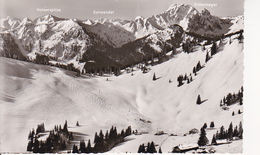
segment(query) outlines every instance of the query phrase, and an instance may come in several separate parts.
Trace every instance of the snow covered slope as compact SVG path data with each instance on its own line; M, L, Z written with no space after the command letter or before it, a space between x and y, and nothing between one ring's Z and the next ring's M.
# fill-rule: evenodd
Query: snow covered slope
M244 16L239 16L235 17L227 17L224 19L230 19L232 24L231 28L230 26L229 29L228 33L233 33L241 30L244 26Z
M11 59L1 58L1 85L5 87L1 87L1 123L5 125L1 127L1 152L25 152L26 150L28 131L35 127L39 122L44 122L47 128L51 129L56 124L63 124L66 119L70 127L76 123L75 120L79 121L85 130L81 132L86 132L91 135L98 129L103 128L108 129L113 124L119 128L125 128L130 124L137 128L149 129L149 124L143 124L138 118L147 119L140 114L135 106L134 99L132 92L125 91L123 86L111 87L110 82L106 82L105 78L90 78L86 77L76 78L75 73L53 67L51 67L13 60ZM122 88L122 93L117 91Z
M192 144L197 143L198 135L190 135L186 138L180 135L186 133L191 129L195 128L199 129L205 123L215 122L216 129L223 125L227 128L231 120L235 126L242 120L243 114L232 116L232 111L243 110L243 107L236 104L231 106L229 110L225 111L219 106L219 101L230 92L237 92L243 84L243 45L232 37L232 43L229 45L229 39L225 39L222 43L218 42L219 46L219 52L205 64L206 51L212 46L207 46L204 52L199 45L194 53L180 53L173 58L159 65L153 66L149 72L144 74L139 70L134 71L134 75L124 74L118 77L113 76L109 77L89 77L84 75L76 78L75 73L58 68L40 65L4 58L0 58L1 62L1 86L1 102L0 106L1 112L1 131L1 152L25 152L27 144L28 132L38 124L44 122L47 129L51 129L55 124L63 124L64 120L68 120L69 130L85 133L89 135L86 140L89 138L93 141L94 133L100 129L107 130L113 125L120 130L130 125L135 129L140 131L149 132L147 136L143 135L139 137L135 137L112 150L112 152L136 152L140 143L146 143L153 140L158 144L163 143L162 147L165 152L171 151L171 149L174 145L183 143ZM193 68L199 60L204 67L199 71L197 76L193 75L193 81L189 84L185 84L181 87L177 87L177 78L180 74L191 73ZM161 130L167 133L173 133L179 136L167 139L165 136L160 137L153 136L156 132ZM196 100L199 93L203 101L205 100L201 105L197 105ZM211 141L213 131L208 131L208 137ZM154 72L158 78L155 82L152 80ZM80 121L81 127L75 127L76 121ZM170 78L173 82L169 83ZM151 123L147 123L148 119Z

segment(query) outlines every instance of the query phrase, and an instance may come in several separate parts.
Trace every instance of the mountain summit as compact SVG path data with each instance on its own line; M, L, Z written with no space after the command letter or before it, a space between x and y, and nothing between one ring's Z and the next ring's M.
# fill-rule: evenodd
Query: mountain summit
M211 15L209 11L205 9L200 12L190 5L180 4L173 4L165 11L163 13L154 15L148 18L145 18L141 16L136 17L134 20L122 20L118 19L114 20L105 19L93 20L87 20L83 21L79 20L61 18L50 15L46 15L38 18L33 21L26 18L22 20L18 20L10 17L1 19L0 21L1 31L10 34L7 38L11 37L14 39L6 39L6 41L14 41L18 48L23 54L26 57L30 57L30 59L35 59L37 53L51 56L57 60L64 61L67 63L78 61L83 58L83 55L91 51L96 54L99 53L105 54L111 59L115 59L115 61L119 61L117 58L112 58L108 51L112 52L115 57L119 57L114 53L121 54L127 51L131 53L138 52L137 46L133 44L138 44L138 48L143 48L139 46L149 45L158 52L163 51L164 45L169 38L173 38L174 35L169 28L175 25L180 25L185 32L189 32L197 35L210 37L219 36L234 30L242 29L243 25L243 18L239 18L239 23L237 18L222 18ZM126 50L122 50L131 45L135 47L132 51ZM116 52L120 49L122 52ZM136 56L134 53L132 56Z

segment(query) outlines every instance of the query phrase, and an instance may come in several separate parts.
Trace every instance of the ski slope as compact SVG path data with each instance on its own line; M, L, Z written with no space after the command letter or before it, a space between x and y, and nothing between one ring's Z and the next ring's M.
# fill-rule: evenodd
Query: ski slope
M226 130L231 121L235 127L242 119L244 114L232 116L233 111L243 110L242 106L236 105L232 105L229 110L225 111L219 107L220 100L230 92L236 94L243 84L243 44L241 44L233 37L232 43L229 45L229 39L224 40L220 45L219 52L205 64L206 51L212 46L207 46L204 52L199 45L193 53L180 53L170 60L158 65L152 67L148 73L144 74L136 68L133 75L125 73L118 77L113 76L99 77L90 77L83 75L80 77L76 77L76 73L58 68L14 60L1 57L1 87L1 102L0 106L1 112L1 125L0 130L1 140L0 152L26 152L28 132L44 121L46 129L52 129L55 125L59 124L63 125L65 120L68 120L69 130L89 134L84 139L93 141L95 132L109 130L112 125L116 126L118 132L130 125L136 130L150 133L146 134L129 136L129 140L111 150L110 152L129 152L136 153L140 144L154 141L158 146L162 146L163 152L167 152L172 151L172 147L181 144L196 144L199 136L198 134L194 135L182 136L194 128L199 129L205 123L215 122L215 129L207 131L207 135L210 142L213 135L223 124ZM177 88L177 77L181 74L185 74L189 75L199 60L203 67L195 77L192 73L193 81L189 84L185 84ZM204 102L200 105L195 104L199 93ZM241 149L231 151L232 147L224 148L227 152L241 152ZM163 131L168 134L161 136L153 135L158 131ZM242 140L230 145L237 147L237 145L242 146ZM154 72L157 78L156 82L152 80ZM80 124L80 128L75 126L78 120ZM177 134L177 136L169 136L170 133ZM153 122L149 123L140 120L140 118L147 121ZM173 82L169 83L170 78Z

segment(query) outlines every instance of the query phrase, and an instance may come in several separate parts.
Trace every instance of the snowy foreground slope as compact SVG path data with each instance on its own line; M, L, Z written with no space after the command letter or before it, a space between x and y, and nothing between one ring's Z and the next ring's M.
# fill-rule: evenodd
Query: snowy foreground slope
M189 54L185 53L180 53L170 60L158 65L152 67L148 73L144 74L139 70L134 71L134 75L124 74L118 77L113 76L103 77L90 77L83 75L77 78L73 72L54 67L46 66L4 58L0 58L1 62L1 86L1 102L0 106L1 112L1 124L0 131L1 139L0 152L26 152L26 149L29 130L44 122L46 129L51 129L57 124L63 124L66 119L68 122L69 130L87 134L85 140L91 139L93 142L94 134L101 129L108 130L113 125L117 127L118 131L130 125L139 131L148 132L148 134L138 135L132 135L126 138L129 140L114 148L109 152L129 152L136 153L140 144L154 141L157 147L161 146L163 152L170 152L174 146L181 144L196 144L200 134L182 136L194 128L200 129L204 123L215 122L215 129L205 131L210 142L213 135L223 124L226 130L231 121L235 127L242 120L243 114L232 116L233 111L243 110L242 106L236 104L231 106L229 110L224 111L219 105L220 100L229 93L237 93L243 84L243 44L240 44L236 38L229 45L229 39L225 39L220 46L219 52L205 64L206 51L212 46L207 46L204 52L199 45L194 52ZM189 75L199 60L204 67L199 71L197 77L193 75L193 82L177 87L177 77L181 74L185 74ZM216 146L217 152L242 152L242 140L225 145ZM200 105L196 105L196 100L199 93L204 102ZM153 135L158 131L163 131L168 134L157 136ZM159 79L155 81L152 80L154 72ZM80 127L75 126L77 120L81 123ZM170 133L178 135L176 136L169 136ZM169 83L170 78L173 82ZM147 123L148 120L153 123Z

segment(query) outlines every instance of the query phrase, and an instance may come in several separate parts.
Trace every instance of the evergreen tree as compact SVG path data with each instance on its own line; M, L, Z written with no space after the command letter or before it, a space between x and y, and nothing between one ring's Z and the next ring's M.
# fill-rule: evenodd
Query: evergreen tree
M178 83L179 88L182 84L183 86L183 75L179 75L177 79Z
M92 149L90 140L89 138L86 150L86 153L88 153L92 152Z
M206 136L206 132L204 128L201 128L201 131L200 136L198 141L198 145L200 146L204 146L207 145L208 141L207 137Z
M131 126L127 126L129 127L127 128L125 133L126 135L127 136L132 134L132 130Z
M187 80L187 74L185 72L184 80Z
M232 115L233 117L235 115L233 110Z
M34 138L35 134L34 127L32 130L32 138Z
M124 129L122 129L121 134L122 137L125 137L125 134Z
M224 101L220 100L220 107L223 106L223 102Z
M114 127L112 126L109 133L109 138L111 141L114 137Z
M151 153L151 146L149 141L147 145L147 150L146 151L147 153Z
M194 66L193 71L193 72L196 77L196 68Z
M73 153L79 153L78 148L74 143L72 154Z
M138 153L146 153L144 144L143 144L139 146Z
M187 82L189 85L190 81L189 78L187 78Z
M68 131L68 129L67 126L68 128L67 124L67 120L66 120L63 128L63 132L67 133Z
M117 128L115 126L114 131L114 136L115 138L113 139L116 139L118 134L117 132Z
M233 127L232 122L231 122L228 129L227 134L227 138L230 140L234 139L233 138Z
M79 126L78 120L76 123L76 126Z
M96 131L94 139L94 143L98 143L99 136L98 138L98 136Z
M243 34L241 30L240 33L240 34L238 38L239 42L241 43L244 37L243 38Z
M243 139L243 129L242 122L240 122L239 127L238 133L238 137L241 139Z
M208 53L207 51L206 56L205 62L208 62L210 58Z
M213 120L210 124L210 128L214 128L215 126L214 122Z
M225 131L223 133L223 139L227 139L228 138L227 133L229 132Z
M212 57L215 53L216 55L217 49L217 47L215 41L214 41L212 46L211 49L211 55Z
M27 147L27 151L32 151L33 144L32 141L29 141Z
M156 77L155 72L153 76L153 81L157 80Z
M108 130L107 130L105 135L105 139L108 140L109 138Z
M59 125L58 131L61 131L61 125Z
M199 71L201 68L200 60L197 64L196 69L196 71Z
M157 153L157 151L155 147L154 142L152 140L150 147L151 154L152 153Z
M159 147L159 152L157 153L162 153L161 147Z
M103 142L104 136L102 132L102 130L101 129L99 134L100 140L102 140Z
M238 114L241 114L240 108L238 111Z
M239 101L239 105L243 105L243 98L240 98Z
M225 137L225 133L224 126L221 126L219 135L219 139L224 139Z
M192 76L190 76L190 82L194 81L193 80Z
M29 131L28 140L31 139L32 135L31 131Z
M234 134L233 135L234 137L238 137L239 134L237 126L234 128Z
M212 140L211 145L216 145L217 143L215 135L214 134Z
M80 146L79 151L82 153L86 153L86 148L84 140L81 140L80 142Z
M142 153L141 149L142 151L142 145L139 145L138 152L136 153Z
M201 104L201 99L200 95L198 95L197 100L197 102L196 102L198 105Z
M220 139L219 134L217 129L216 137L215 135L216 140Z
M207 123L204 123L203 128L206 129L207 127Z

